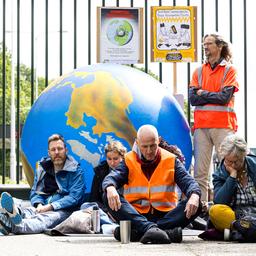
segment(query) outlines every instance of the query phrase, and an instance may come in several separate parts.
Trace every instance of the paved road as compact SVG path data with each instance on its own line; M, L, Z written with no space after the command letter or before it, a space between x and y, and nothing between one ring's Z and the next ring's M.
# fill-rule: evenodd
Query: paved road
M256 244L245 244L221 242L205 242L195 236L184 236L184 241L180 244L158 245L144 245L140 243L136 243L122 244L118 242L112 237L93 236L67 237L53 237L42 234L36 235L17 235L0 237L0 256L81 256L130 256L183 256L210 256L221 255L235 256L239 255L254 256L256 255Z

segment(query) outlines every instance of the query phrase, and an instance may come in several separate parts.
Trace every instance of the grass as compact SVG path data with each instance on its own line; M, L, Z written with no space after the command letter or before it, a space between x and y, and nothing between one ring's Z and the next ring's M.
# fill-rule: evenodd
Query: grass
M10 177L5 176L5 183L4 184L17 184L17 182L10 179ZM23 179L19 181L19 184L28 184L27 180L25 179ZM3 184L2 181L2 175L0 175L0 184Z

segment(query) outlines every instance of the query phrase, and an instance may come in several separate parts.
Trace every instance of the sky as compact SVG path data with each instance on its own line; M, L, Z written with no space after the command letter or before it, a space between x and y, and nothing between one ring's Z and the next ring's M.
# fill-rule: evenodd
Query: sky
M233 42L232 47L234 56L233 61L234 65L237 69L240 86L240 90L236 97L235 109L237 113L239 126L238 131L239 135L244 136L244 83L245 79L244 66L244 51L245 49L243 23L243 0L236 0L232 2L233 4ZM255 42L255 24L254 20L256 3L255 0L246 0L247 8L247 58L248 114L248 143L250 147L256 147L256 136L254 130L256 123L254 116L254 109L256 109L256 103L255 98L256 92L256 88L254 84L254 62L256 58L256 52L254 48ZM59 76L59 0L48 1L49 7L49 79L53 79ZM63 0L63 74L67 73L72 71L74 66L73 59L73 0ZM35 0L35 62L36 72L38 76L44 76L45 72L44 46L45 46L44 28L45 24L45 1L41 0ZM77 44L77 67L88 65L88 1L84 0L77 0L78 33ZM31 1L27 0L20 0L21 11L20 56L21 63L31 66L31 48L30 39L31 19L30 15L31 5ZM6 7L7 12L6 19L6 41L7 47L11 50L11 43L13 37L14 45L13 53L16 54L16 35L10 31L16 31L16 1L10 0L6 0ZM218 9L219 17L219 21L218 33L222 35L229 40L229 0L220 0ZM96 42L97 34L96 27L97 21L96 8L102 4L102 0L91 0L91 7L92 14L91 19L91 41L92 45L91 58L92 64L96 62ZM215 21L215 0L205 0L205 33L211 33L216 32ZM187 63L177 63L178 93L187 97ZM198 61L191 64L191 73L201 62L201 0L191 0L189 5L197 6L198 10L197 23L198 21ZM172 63L163 63L163 84L173 93L173 79L174 71ZM153 63L149 62L149 69L158 75L158 63ZM130 7L130 0L119 0L120 7ZM144 0L134 0L134 7L144 7ZM148 0L148 6L158 6L159 0ZM106 6L115 6L117 1L108 0L104 1ZM176 0L176 6L188 5L186 0ZM172 5L174 1L166 0L162 0L162 6ZM0 20L0 41L2 41L2 18ZM2 17L2 0L0 0L0 12ZM151 21L149 17L148 21L149 29ZM13 18L13 27L12 24L12 12L14 13ZM147 13L150 14L150 8Z

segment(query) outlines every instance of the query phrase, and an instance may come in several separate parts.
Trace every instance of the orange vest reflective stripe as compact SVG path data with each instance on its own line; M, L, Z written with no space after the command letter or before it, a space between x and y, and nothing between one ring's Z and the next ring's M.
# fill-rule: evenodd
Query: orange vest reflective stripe
M234 110L234 94L229 103L225 105L212 104L208 104L201 106L196 106L194 112L194 129L201 128L226 128L231 129L235 131L237 130L237 119L236 114ZM213 70L211 70L210 64L205 64L198 68L197 73L198 83L198 87L208 91L214 92L218 92L222 90L224 86L228 85L235 86L238 91L238 84L236 80L234 68L223 61Z
M176 190L176 184L174 180L174 176L175 156L169 152L165 150L161 149L161 160L151 177L149 181L142 171L141 166L136 157L136 153L132 151L126 154L125 158L125 162L129 170L128 180L128 184L124 186L124 195L127 201L132 204L139 213L148 213L151 206L157 210L166 212L176 207L177 203L178 197Z

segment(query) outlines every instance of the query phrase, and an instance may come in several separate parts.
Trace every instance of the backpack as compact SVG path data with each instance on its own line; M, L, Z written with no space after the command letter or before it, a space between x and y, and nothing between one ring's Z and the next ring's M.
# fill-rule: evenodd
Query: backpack
M236 220L232 223L231 234L231 240L236 241L248 243L252 243L256 242L256 217L248 215L246 216L244 216Z

